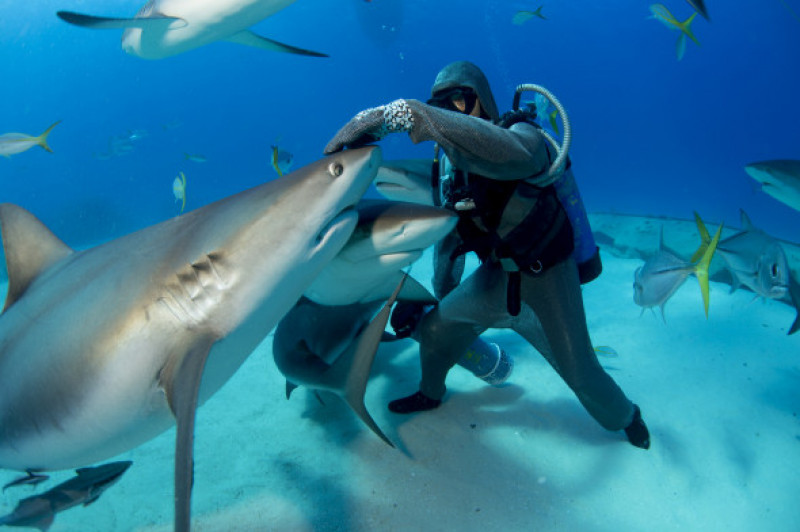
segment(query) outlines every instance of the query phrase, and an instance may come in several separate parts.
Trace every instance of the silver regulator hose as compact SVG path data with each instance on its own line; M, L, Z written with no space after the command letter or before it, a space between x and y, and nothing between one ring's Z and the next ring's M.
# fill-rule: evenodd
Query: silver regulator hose
M557 180L562 174L571 143L571 125L565 109L558 99L547 89L537 84L519 84L516 89L517 99L523 91L530 91L538 93L546 97L559 113L563 124L564 130L563 140L561 145L547 132L543 130L541 132L547 141L553 146L557 153L557 156L550 168L548 174L548 178L542 185L546 186Z

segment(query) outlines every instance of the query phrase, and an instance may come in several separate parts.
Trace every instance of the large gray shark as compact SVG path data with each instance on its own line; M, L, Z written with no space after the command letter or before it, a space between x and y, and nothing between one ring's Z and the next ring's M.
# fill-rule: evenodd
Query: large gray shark
M436 298L417 281L403 273L402 269L418 259L423 251L453 229L458 217L446 210L427 206L381 200L363 200L358 204L359 224L346 245L318 276L305 293L305 297L287 313L276 328L273 344L273 353L276 365L287 379L287 397L298 384L314 390L329 391L341 396L356 413L378 436L391 445L390 441L379 429L364 406L364 394L378 342L382 336L387 321L380 316L369 322L394 289L394 299L425 304L436 304ZM395 290L399 282L403 282L401 291Z
M222 386L309 286L316 275L347 242L358 221L355 206L372 181L380 161L380 150L371 146L360 150L349 150L318 161L285 176L172 219L84 251L72 251L29 212L12 204L0 204L0 220L10 283L4 311L0 317L0 467L21 470L56 470L91 464L130 449L164 431L177 421L175 488L176 530L189 530L193 434L196 407Z
M292 4L296 0L150 0L140 10L134 18L113 18L92 16L66 11L57 12L58 17L71 24L92 29L124 29L121 46L127 53L146 59L159 59L175 55L213 42L222 40L267 50L322 57L326 55L281 43L256 34L246 29Z
M772 160L753 163L745 166L745 170L752 178L761 183L763 191L796 210L800 211L800 160Z

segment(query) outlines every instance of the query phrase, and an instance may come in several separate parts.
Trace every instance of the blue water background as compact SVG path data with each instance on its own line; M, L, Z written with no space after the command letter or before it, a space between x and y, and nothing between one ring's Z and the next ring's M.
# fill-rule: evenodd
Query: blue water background
M799 241L800 214L759 191L742 166L761 159L800 158L800 22L777 0L706 1L713 22L697 17L692 26L701 46L689 42L682 62L675 57L676 33L649 17L648 2L401 0L301 0L252 29L286 43L331 54L327 60L268 52L220 42L171 58L151 62L127 55L120 48L121 31L79 29L54 16L59 8L106 16L133 16L142 4L133 0L38 0L34 2L0 0L0 133L12 131L38 134L56 120L63 120L50 137L53 155L38 148L0 161L0 200L20 204L36 214L68 243L80 248L175 216L180 210L172 195L172 180L182 170L188 178L188 210L277 177L269 162L274 142L295 155L295 168L318 158L328 140L356 111L400 98L427 99L435 73L451 60L470 59L486 70L501 110L509 108L515 85L524 82L544 84L560 98L572 119L574 167L588 210L689 217L695 209L708 219L738 226L740 208L746 209L755 223L777 237ZM413 145L405 135L395 135L383 142L385 158L430 156L432 144ZM130 153L101 161L93 155L107 150L110 137L139 129L148 131ZM511 22L514 12L542 5L547 20L533 19L518 27ZM670 0L665 4L682 21L692 13L687 1ZM184 160L183 152L205 155L206 164ZM799 13L799 0L785 0Z

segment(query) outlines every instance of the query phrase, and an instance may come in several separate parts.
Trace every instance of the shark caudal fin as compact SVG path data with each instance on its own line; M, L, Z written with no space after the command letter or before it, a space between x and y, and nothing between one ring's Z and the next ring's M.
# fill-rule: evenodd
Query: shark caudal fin
M708 318L709 300L709 267L720 238L723 227L721 223L714 237L706 246L702 256L696 265L694 273L699 282L703 299L704 307L706 318Z
M47 137L56 126L62 122L59 120L54 123L50 126L40 135L36 139L38 145L50 153L54 152L47 143Z

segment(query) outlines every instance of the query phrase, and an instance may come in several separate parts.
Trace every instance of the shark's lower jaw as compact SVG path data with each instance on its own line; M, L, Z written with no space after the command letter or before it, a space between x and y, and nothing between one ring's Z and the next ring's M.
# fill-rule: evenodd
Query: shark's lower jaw
M358 214L353 206L349 206L336 215L317 235L316 240L316 248L318 249L326 245L333 238L340 236L346 240L355 228L358 220Z

